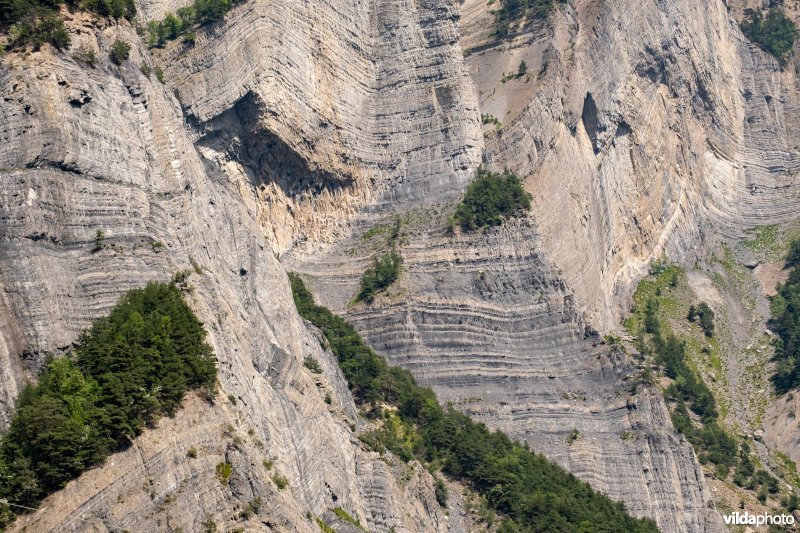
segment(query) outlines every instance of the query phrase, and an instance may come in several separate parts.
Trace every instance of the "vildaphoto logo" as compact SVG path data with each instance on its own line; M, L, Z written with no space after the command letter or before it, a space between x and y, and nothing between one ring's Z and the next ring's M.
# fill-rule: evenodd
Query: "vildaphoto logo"
M769 525L792 525L796 522L794 516L790 514L786 515L781 514L775 515L771 515L766 513L762 514L752 514L746 511L743 513L737 512L724 516L724 520L727 525L752 525L756 526Z

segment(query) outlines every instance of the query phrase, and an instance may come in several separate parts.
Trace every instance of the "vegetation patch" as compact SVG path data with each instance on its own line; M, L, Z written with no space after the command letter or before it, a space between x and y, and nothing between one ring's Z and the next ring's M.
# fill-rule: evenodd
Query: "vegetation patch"
M500 8L494 12L495 16L495 35L498 37L503 37L515 31L518 31L529 26L537 20L545 19L557 3L566 3L566 0L501 0Z
M418 386L410 372L390 365L366 345L356 331L348 323L316 303L298 275L289 274L294 300L299 313L322 331L339 363L357 404L374 415L383 411L382 405L392 406L397 426L392 432L400 438L400 445L379 435L375 436L377 441L393 452L427 463L439 465L444 473L469 484L482 495L487 506L505 517L502 526L507 531L559 531L591 528L591 524L605 524L609 531L632 532L657 530L653 520L632 518L622 505L599 493L561 468L500 432L494 432L451 407L443 408L430 388Z
M457 206L452 222L459 225L466 231L501 225L504 219L513 216L517 216L530 210L532 196L525 191L519 178L514 173L507 171L498 174L481 167L476 178L469 185L462 200Z
M400 273L403 261L401 255L393 250L384 254L379 258L374 258L372 264L364 273L361 278L359 291L356 297L356 301L369 303L373 302L376 295L387 288L396 281Z
M182 36L185 43L193 45L195 41L197 28L223 19L225 14L236 4L242 0L195 0L192 5L177 9L175 14L168 12L161 21L149 21L147 27L147 43L149 47L164 47L167 41L174 40Z
M316 358L311 355L309 355L304 358L304 366L308 369L313 373L318 374L322 374L322 369L319 363Z
M8 34L10 47L23 47L30 44L34 50L38 50L46 42L60 50L68 49L70 42L70 38L59 11L64 4L71 8L76 7L103 16L116 19L125 18L131 19L136 13L134 0L84 0L80 2L55 0L0 0L0 30Z
M363 530L364 529L359 520L353 517L347 513L344 509L340 508L331 509L335 515L341 519L353 525L354 525Z
M216 465L216 475L219 480L223 485L227 485L229 481L230 477L232 473L232 464L225 462Z
M778 364L778 369L772 380L778 393L783 394L798 387L800 383L800 266L794 266L785 284L777 286L777 294L770 301L771 319L769 324L771 329L777 336L774 341L775 351L774 359ZM794 241L791 246L787 262L791 263L794 256L793 252L798 245L798 241Z
M145 427L164 415L174 416L187 390L200 389L210 399L216 380L215 358L205 339L206 333L174 284L149 283L146 288L129 291L112 310L108 317L97 320L89 331L83 334L76 349L66 356L48 360L36 385L28 384L20 394L10 426L0 442L0 498L16 505L36 507L44 496L63 487L67 482L100 462L113 452L124 449ZM4 503L0 508L0 519L13 520L13 513Z
M750 40L761 48L775 57L782 65L786 65L788 54L792 49L799 30L794 23L783 11L780 7L773 7L765 14L761 11L750 9L745 10L745 19L740 25L742 31Z

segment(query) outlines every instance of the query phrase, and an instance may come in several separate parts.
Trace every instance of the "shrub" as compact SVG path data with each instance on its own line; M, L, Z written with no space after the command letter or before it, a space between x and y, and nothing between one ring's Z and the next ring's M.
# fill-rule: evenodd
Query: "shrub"
M197 451L195 447L191 447L188 451L187 449L187 457L194 459L197 458Z
M259 513L260 509L262 503L260 498L256 497L256 498L250 501L240 513L240 518L247 520L253 515Z
M229 481L230 477L232 473L232 464L225 462L216 465L215 472L216 470L216 475L219 480L223 485L227 485Z
M556 3L565 3L567 0L502 0L500 9L494 11L495 17L495 35L501 37L520 26L526 26L538 19L542 19L546 17Z
M273 482L280 491L288 486L288 480L285 476L281 476L277 471L271 478Z
M393 251L385 254L379 259L374 257L372 266L368 268L361 278L360 283L360 289L356 297L356 301L360 301L372 303L376 294L388 288L398 278L402 264L402 256Z
M786 62L787 56L793 47L796 38L798 34L798 30L793 21L787 17L781 8L773 7L767 13L765 18L762 12L751 9L745 10L746 19L742 22L740 26L745 36L761 48L775 57L783 66Z
M437 476L435 479L435 497L440 506L444 508L448 508L449 491L447 486L443 480Z
M524 77L527 72L527 65L525 61L524 60L520 62L516 76L518 78Z
M309 355L304 358L304 366L312 372L316 374L322 374L322 369L320 366L318 361L311 355Z
M92 252L94 253L98 252L103 249L104 245L104 240L105 238L103 230L98 229L95 234L94 245Z
M130 50L130 46L127 42L117 39L112 44L109 54L109 57L112 62L117 65L121 65L122 62L128 59Z
M457 207L454 216L454 223L459 224L464 230L471 230L500 225L506 217L517 215L530 209L531 195L525 191L519 178L513 173L506 171L502 174L496 173L480 168L476 179L468 186L463 198Z
M690 305L687 317L688 321L693 321L697 318L699 318L699 324L706 336L711 337L713 336L714 328L714 312L705 302L701 302L697 307Z
M88 47L85 45L81 45L73 55L73 58L78 61L93 67L96 65L96 55L93 49Z

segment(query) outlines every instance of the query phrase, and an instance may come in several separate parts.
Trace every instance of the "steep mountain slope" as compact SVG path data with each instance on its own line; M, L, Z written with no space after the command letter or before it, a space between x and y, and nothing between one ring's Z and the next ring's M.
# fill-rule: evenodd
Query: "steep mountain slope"
M321 515L332 507L342 507L372 528L405 530L446 529L448 523L433 495L433 479L425 472L404 472L402 478L354 438L348 424L355 423L355 409L338 367L295 313L286 278L257 222L256 213L243 202L236 183L206 165L191 142L178 105L168 88L144 76L135 65L150 60L142 46L133 46L130 61L118 68L103 60L95 70L81 65L66 56L46 50L27 56L9 53L2 61L2 192L2 322L4 421L23 380L33 375L46 351L65 350L94 319L106 313L123 291L151 280L166 280L179 270L191 270L191 304L204 323L219 360L220 397L215 408L192 399L177 416L144 435L135 446L77 480L44 502L42 510L19 520L15 526L41 531L198 529L209 518L223 525L239 522L238 511L257 496L265 503L251 526L306 530L317 527L305 514ZM99 50L103 58L111 41L119 37L135 44L140 40L126 23L96 32L92 26L82 26L75 39ZM234 465L230 486L220 485L213 466L224 461ZM262 462L269 457L290 486L279 491ZM305 355L313 355L323 364L324 373L316 378L302 365ZM96 231L104 231L103 249L93 253ZM185 455L190 447L198 449L198 460ZM326 391L334 397L330 406L324 400Z
M220 21L199 31L194 47L175 41L162 50L147 50L131 25L100 26L81 14L72 17L73 48L86 43L103 59L95 70L51 49L0 58L0 251L0 415L4 426L23 381L34 376L45 351L63 351L127 289L193 266L191 304L203 321L220 362L221 398L213 409L191 399L177 417L148 432L130 449L48 499L41 510L17 523L38 530L199 529L208 518L231 527L243 507L258 495L266 504L248 528L315 529L305 516L341 506L373 530L461 530L460 512L446 517L434 499L432 477L423 471L395 472L351 435L356 411L335 362L293 310L284 270L304 271L321 302L346 315L377 350L483 421L520 438L667 531L717 530L721 523L691 447L673 430L662 398L639 379L630 358L602 342L597 332L614 329L635 281L662 252L684 262L706 253L719 237L738 236L749 226L792 218L797 206L797 78L745 40L723 1L576 2L560 4L551 21L499 43L486 45L492 16L484 2L327 1L311 2L240 2ZM535 197L532 217L480 234L446 233L447 214L482 159L518 171ZM400 283L370 306L348 306L367 261L386 245L361 235L396 212L405 218L401 248L407 266ZM105 60L110 43L117 37L135 45L120 69ZM159 18L181 2L138 2L142 20ZM220 485L213 466L225 460L234 466L230 486ZM290 483L280 491L263 463L269 457ZM314 377L301 364L307 354L323 362L323 377ZM136 68L141 64L164 67L166 86ZM530 74L501 82L524 59ZM496 116L502 127L481 124L481 112ZM97 229L105 233L104 249L92 252ZM197 461L185 456L191 446L199 450Z

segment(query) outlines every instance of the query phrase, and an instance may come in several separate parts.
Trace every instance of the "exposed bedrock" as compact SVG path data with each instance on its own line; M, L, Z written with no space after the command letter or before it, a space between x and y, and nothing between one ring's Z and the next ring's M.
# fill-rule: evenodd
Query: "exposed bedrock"
M562 270L565 280L575 292L577 305L599 330L613 329L624 307L625 298L651 260L663 254L686 263L704 255L721 237L738 237L749 227L794 219L800 199L798 188L800 115L795 59L782 71L776 60L745 39L725 2L649 1L634 3L582 0L559 9L550 25L487 49L477 48L467 59L477 88L482 111L500 118L502 134L491 133L487 144L488 158L499 167L508 166L527 178L527 186L534 195L534 216L539 226L543 254ZM472 46L488 14L468 0L465 9L465 43ZM529 76L502 84L499 79L525 59Z
M540 255L535 229L528 221L508 222L504 227L472 235L447 236L443 225L434 230L418 229L437 225L436 216L417 222L417 229L404 234L402 250L406 269L399 280L372 305L347 305L356 291L358 273L366 267L371 247L360 239L348 243L345 263L335 251L298 267L308 274L316 295L327 305L341 309L372 345L393 363L409 368L422 383L433 387L443 401L452 401L460 409L522 440L627 506L636 515L654 517L664 531L711 531L719 528L720 518L709 506L710 495L690 445L673 430L660 393L641 384L637 390L638 374L627 355L604 342L575 309L574 297L555 269ZM579 436L571 440L574 429Z
M96 32L94 26L72 26L74 43L90 46L103 58L115 37L132 43L131 59L118 68L103 60L92 70L48 49L28 55L7 54L0 64L0 359L0 429L6 425L15 398L25 381L34 376L45 353L67 350L83 330L108 311L125 291L151 280L168 281L176 271L187 270L192 291L185 296L205 326L218 359L220 391L214 407L191 396L174 419L165 419L137 439L131 448L113 456L45 500L39 512L20 517L14 527L31 531L165 531L175 527L194 532L210 518L220 526L312 531L318 527L305 514L321 515L339 506L373 530L459 530L460 516L446 517L434 498L433 478L423 469L393 468L359 442L349 426L357 422L354 404L335 360L296 313L285 274L259 224L258 212L238 175L224 173L197 150L170 89L140 73L138 64L151 61L134 30L125 23ZM261 497L262 509L244 522L239 513L253 499ZM214 470L223 461L232 464L231 483L221 483ZM307 354L318 358L324 372L316 376L302 365ZM277 473L288 478L288 487L280 491L271 478ZM186 455L190 448L197 449L196 460Z

